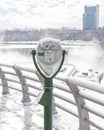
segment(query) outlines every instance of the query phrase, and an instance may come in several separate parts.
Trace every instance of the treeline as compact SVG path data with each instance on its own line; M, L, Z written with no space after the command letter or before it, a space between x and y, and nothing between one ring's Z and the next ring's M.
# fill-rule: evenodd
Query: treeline
M64 40L78 40L89 41L93 40L104 41L104 27L102 28L100 28L96 30L74 30L76 29L71 30L68 28L52 29L53 28L44 29L40 29L22 30L16 29L12 30L8 30L0 32L0 39L2 39L2 41L37 41L41 39L46 37L50 37L59 39L63 41Z

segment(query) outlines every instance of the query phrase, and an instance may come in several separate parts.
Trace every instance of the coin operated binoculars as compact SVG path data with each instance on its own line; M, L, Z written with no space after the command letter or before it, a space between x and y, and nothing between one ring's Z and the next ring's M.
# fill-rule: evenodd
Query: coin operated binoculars
M43 105L44 107L44 130L52 130L52 98L53 100L52 96L53 82L53 77L55 77L57 73L58 73L61 68L63 64L66 52L65 50L62 50L60 43L60 41L56 39L49 38L41 40L40 40L38 44L36 52L35 50L32 50L32 55L35 66L39 74L43 77L44 81L44 95L43 93L41 100L40 98L39 104Z

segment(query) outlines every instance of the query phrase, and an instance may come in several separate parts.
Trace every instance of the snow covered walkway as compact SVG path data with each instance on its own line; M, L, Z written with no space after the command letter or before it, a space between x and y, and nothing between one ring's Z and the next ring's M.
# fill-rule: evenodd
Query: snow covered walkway
M10 94L6 95L2 95L1 92L1 88L0 90L0 130L43 130L43 107L39 105L35 100L36 99L32 98L32 103L28 103L24 105L21 102L21 93L16 91L12 90ZM78 130L78 119L75 117L59 109L57 109L58 111L58 113L54 114L53 117L53 130Z

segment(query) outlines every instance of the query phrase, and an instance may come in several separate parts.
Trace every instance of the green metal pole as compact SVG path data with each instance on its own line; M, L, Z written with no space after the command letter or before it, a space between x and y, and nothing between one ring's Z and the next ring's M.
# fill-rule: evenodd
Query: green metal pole
M53 80L54 76L58 73L61 68L64 61L65 56L66 52L67 51L63 51L62 56L62 60L60 65L58 69L55 73L56 74L54 74L50 77L45 76L41 71L37 64L34 56L36 55L36 51L34 50L33 49L32 54L34 63L38 71L44 79L44 93L42 97L39 102L39 104L43 105L44 107L44 130L52 130L52 103L53 105L52 100L53 102L52 98L53 100L52 94L53 96Z
M49 97L46 97L49 99L45 101L47 102L48 100L48 105L45 105L44 108L44 130L52 130L52 97L53 93L52 95L53 87L52 89L53 84L52 83L52 79L45 79L44 84L44 89L46 90L44 90L47 95L49 95Z

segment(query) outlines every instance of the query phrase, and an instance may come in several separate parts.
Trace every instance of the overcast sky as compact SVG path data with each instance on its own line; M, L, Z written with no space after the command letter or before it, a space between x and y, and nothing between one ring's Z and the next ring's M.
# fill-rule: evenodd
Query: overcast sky
M64 26L72 28L77 28L82 29L82 15L84 12L84 6L87 5L94 5L99 4L100 8L99 25L100 27L104 26L104 0L0 0L0 29L5 29L10 28L8 29L15 28L38 28L55 27L60 27Z

